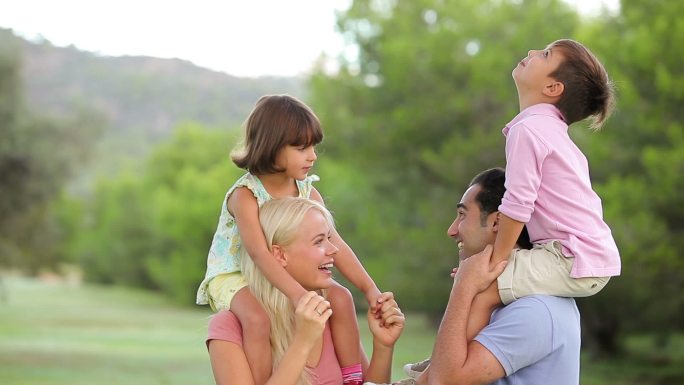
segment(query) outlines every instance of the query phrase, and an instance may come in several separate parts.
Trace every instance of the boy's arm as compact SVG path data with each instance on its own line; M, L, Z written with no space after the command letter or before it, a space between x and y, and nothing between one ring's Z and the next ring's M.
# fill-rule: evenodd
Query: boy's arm
M247 188L243 187L235 190L228 199L228 207L235 219L242 241L242 245L260 270L271 283L289 297L295 306L306 290L300 284L277 263L268 249L266 240L259 222L259 208L255 197Z
M375 283L365 269L349 245L346 243L335 229L333 232L331 242L337 246L339 250L336 258L335 265L340 271L351 283L365 294L367 300L372 307L376 304L372 303L379 297L380 292ZM313 187L310 195L311 199L324 204L323 199L319 192Z
M502 261L507 260L513 249L517 243L519 237L525 224L509 217L499 211L498 216L498 230L490 263L495 264Z

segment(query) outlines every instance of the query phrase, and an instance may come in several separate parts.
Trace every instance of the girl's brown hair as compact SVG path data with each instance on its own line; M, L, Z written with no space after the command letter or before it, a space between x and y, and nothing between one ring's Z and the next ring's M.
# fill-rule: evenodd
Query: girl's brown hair
M305 104L296 98L288 95L267 95L260 98L245 122L245 138L239 149L231 153L232 160L239 167L247 170L256 175L268 174L284 171L276 166L276 158L279 151L284 147L288 145L307 147L318 144L322 141L323 135L319 120L312 110Z
M599 129L611 114L615 103L615 92L613 84L604 67L590 50L578 42L568 39L562 39L552 43L549 47L559 50L565 59L550 76L564 84L564 90L556 105L563 115L568 125L592 116L591 128Z

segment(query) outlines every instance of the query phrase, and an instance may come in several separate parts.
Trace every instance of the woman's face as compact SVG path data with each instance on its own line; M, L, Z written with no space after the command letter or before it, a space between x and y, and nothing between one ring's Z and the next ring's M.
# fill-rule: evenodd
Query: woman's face
M305 215L292 243L287 246L283 247L283 253L286 261L285 268L295 280L299 282L306 290L326 289L332 284L332 267L338 248L330 242L332 230L322 213L315 209L309 209Z

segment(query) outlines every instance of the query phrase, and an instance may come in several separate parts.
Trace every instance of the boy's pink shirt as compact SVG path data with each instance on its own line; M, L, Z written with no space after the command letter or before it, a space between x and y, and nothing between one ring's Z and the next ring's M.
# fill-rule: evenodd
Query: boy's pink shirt
M568 126L564 121L559 110L552 104L537 104L524 109L502 130L506 138L506 191L498 210L513 219L527 224L532 243L544 243L558 239L563 246L565 255L575 257L571 274L573 278L588 277L603 277L619 275L621 266L619 253L609 227L603 220L601 200L592 189L587 159L568 135Z

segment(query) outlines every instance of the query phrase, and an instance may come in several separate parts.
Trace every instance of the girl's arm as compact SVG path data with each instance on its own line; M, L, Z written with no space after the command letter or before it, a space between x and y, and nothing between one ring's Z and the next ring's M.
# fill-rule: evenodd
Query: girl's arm
M367 368L364 372L364 381L369 381L377 383L390 383L393 352L395 344L404 329L405 318L394 298L392 292L386 292L381 294L381 303L379 311L382 318L378 319L369 309L367 316L369 327L373 336L373 349L372 356Z
M491 265L494 265L502 261L508 260L509 255L517 243L519 237L525 224L509 217L499 211L498 216L498 231L497 233L491 260Z
M337 246L339 250L335 259L335 265L346 278L356 287L363 292L371 308L375 310L380 292L375 283L365 269L353 251L342 238L336 230L334 229L331 242ZM325 204L321 195L315 188L312 188L311 195L311 199L319 202L324 205Z
M332 312L331 308L326 309L319 317L316 307L322 308L325 299L314 292L307 292L302 297L295 311L295 331L293 339L280 363L267 381L265 385L295 385L305 367L309 355L315 343L320 340L326 323ZM210 340L209 345L209 351L212 368L217 385L254 385L249 365L243 349L237 343L221 340Z
M248 188L242 187L235 190L228 199L228 208L235 218L242 241L242 245L260 270L272 284L290 298L295 305L306 291L300 284L277 263L268 249L266 240L259 222L259 209L257 201Z

